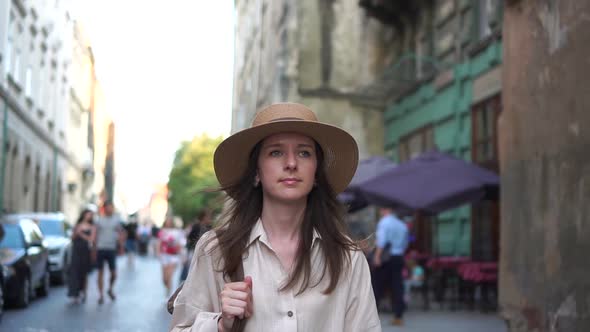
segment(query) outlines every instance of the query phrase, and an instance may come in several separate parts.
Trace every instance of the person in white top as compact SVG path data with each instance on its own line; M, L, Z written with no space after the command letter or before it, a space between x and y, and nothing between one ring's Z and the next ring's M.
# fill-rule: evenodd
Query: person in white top
M215 172L223 190L231 197L222 225L204 235L197 244L187 279L174 304L171 331L381 331L371 283L368 263L359 247L347 234L343 208L336 198L337 194L345 189L355 172L358 161L358 148L353 138L342 129L319 122L311 110L300 104L283 103L272 105L258 112L251 127L229 137L217 147L214 157Z
M181 262L181 256L185 241L184 235L183 231L175 226L173 218L167 217L158 234L158 249L157 256L158 256L162 266L162 277L163 283L166 289L166 297L170 296L172 288L172 279L177 267Z
M104 304L103 287L103 279L104 263L108 264L110 275L109 286L107 294L114 302L116 298L114 291L114 286L117 276L116 261L117 255L122 255L124 246L125 236L122 226L122 221L118 214L116 214L112 201L108 200L103 203L103 208L104 214L97 219L96 226L96 259L98 271L98 277L97 279L99 294L98 304Z

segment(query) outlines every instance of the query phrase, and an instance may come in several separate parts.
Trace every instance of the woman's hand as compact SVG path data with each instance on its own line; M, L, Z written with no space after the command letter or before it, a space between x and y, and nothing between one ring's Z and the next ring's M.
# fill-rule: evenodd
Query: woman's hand
M250 276L246 276L243 282L226 283L220 295L221 297L222 317L218 324L219 331L224 332L230 331L236 317L242 319L251 317L253 308L252 301L252 279Z

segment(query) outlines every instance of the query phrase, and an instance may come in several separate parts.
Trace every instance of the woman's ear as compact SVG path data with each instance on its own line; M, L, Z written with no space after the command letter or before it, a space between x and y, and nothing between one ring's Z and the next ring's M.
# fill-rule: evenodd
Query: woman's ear
M258 173L255 176L255 177L253 185L254 187L258 187L260 183L260 179Z

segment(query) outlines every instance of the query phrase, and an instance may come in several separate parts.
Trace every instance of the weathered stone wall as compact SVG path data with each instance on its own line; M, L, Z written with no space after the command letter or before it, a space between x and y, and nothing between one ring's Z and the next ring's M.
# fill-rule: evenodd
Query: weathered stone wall
M590 331L590 264L587 256L590 251L590 109L590 2L574 0L507 1L504 20L503 112L500 122L500 143L502 182L502 216L500 288L500 301L502 314L507 320L510 331Z
M257 108L279 101L291 101L304 103L316 111L321 120L343 127L357 139L362 158L383 153L383 111L351 104L355 90L373 81L391 61L391 48L397 46L391 27L386 27L367 17L356 0L303 0L299 1L289 0L274 1L260 0L256 1L237 1L236 62L232 132L248 127Z
M346 129L355 139L359 147L361 159L376 155L381 155L383 152L383 126L382 113L368 109L363 109L357 106L352 106L348 101L341 99L319 98L307 98L303 97L298 101L310 107L317 113L320 120L340 127Z

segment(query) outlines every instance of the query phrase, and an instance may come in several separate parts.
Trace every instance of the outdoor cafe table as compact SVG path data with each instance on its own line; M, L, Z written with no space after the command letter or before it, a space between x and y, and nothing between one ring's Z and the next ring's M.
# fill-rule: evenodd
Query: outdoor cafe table
M470 257L456 257L435 257L428 260L427 265L431 270L435 270L456 269L462 264L470 262Z
M459 266L458 269L459 276L466 281L470 281L475 283L490 282L496 282L498 277L498 266L497 262L475 262L471 261L471 262L464 263Z
M445 300L445 294L448 288L450 291L451 308L453 309L459 299L459 284L458 267L462 264L466 263L470 261L470 257L463 257L448 256L444 257L431 257L426 264L426 267L430 270L429 277L432 281L435 301L441 304L441 308Z
M493 297L490 297L490 292L497 295L498 267L498 262L474 262L463 263L458 269L458 274L462 281L463 287L467 292L466 303L470 305L471 309L475 307L475 293L477 287L480 291L480 306L481 310L486 311L494 308L496 302Z

